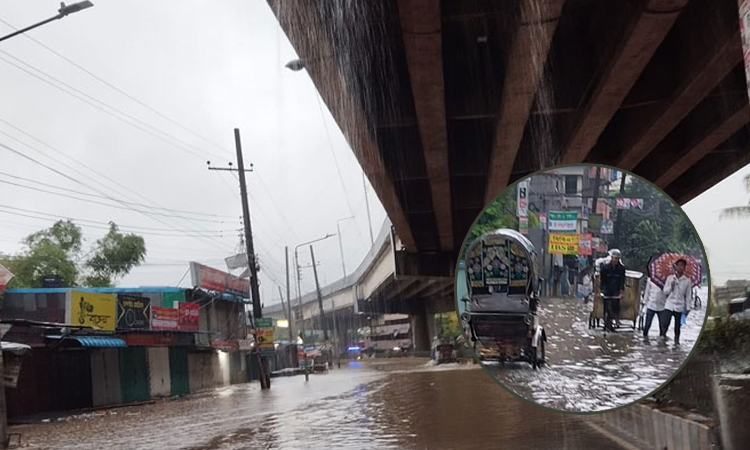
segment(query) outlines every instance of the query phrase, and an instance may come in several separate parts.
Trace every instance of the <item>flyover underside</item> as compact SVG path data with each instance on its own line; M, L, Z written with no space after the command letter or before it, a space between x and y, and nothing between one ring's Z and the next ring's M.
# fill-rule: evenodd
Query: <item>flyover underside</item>
M742 59L737 0L539 0L441 2L436 0L390 0L371 2L268 0L278 18L376 190L408 252L456 252L483 206L508 184L540 168L555 163L589 162L618 165L652 181L683 204L750 161L750 115Z
M451 312L456 312L453 278L434 278L416 277L397 279L391 277L367 299L358 301L357 311L362 314L401 314L418 315Z

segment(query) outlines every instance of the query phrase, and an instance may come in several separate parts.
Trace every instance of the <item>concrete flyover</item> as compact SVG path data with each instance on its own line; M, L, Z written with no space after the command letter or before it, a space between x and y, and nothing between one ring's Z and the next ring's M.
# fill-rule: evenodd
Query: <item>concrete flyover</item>
M369 178L394 225L404 251L400 258L417 272L451 275L457 250L481 209L506 185L542 167L555 163L589 162L610 164L632 171L656 183L683 204L750 162L750 112L744 73L737 0L535 0L442 2L438 0L387 0L375 2L267 0Z
M455 311L454 282L452 277L431 273L427 270L420 271L412 265L412 260L401 258L400 243L394 232L390 221L385 221L372 248L357 269L345 278L322 287L321 292L326 327L331 332L338 327L340 341L346 341L347 332L366 325L368 316L386 314L407 314L411 316L416 348L422 350L429 348L429 331L432 314ZM297 333L303 325L306 330L322 330L317 292L310 292L298 299L292 298L294 328ZM279 319L287 317L280 303L263 308L264 316ZM339 326L334 326L334 316Z

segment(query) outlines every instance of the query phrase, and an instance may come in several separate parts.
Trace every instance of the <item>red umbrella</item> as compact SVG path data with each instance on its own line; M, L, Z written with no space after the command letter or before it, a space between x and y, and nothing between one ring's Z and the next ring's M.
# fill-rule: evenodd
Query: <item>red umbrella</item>
M700 263L696 258L686 255L674 253L665 253L653 259L649 265L649 278L662 289L668 276L675 273L674 267L677 260L684 259L687 263L685 272L685 276L691 279L693 286L700 286L702 279L702 268Z

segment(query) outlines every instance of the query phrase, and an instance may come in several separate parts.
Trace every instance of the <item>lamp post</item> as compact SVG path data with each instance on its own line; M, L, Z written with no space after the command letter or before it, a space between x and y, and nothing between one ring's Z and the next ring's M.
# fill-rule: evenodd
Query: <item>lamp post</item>
M19 30L5 36L0 37L0 41L3 41L53 21L60 19L69 15L94 6L90 1L87 0L68 5L62 2L59 11L58 9L58 14L52 17L35 24Z
M341 257L343 276L344 280L347 274L346 272L344 252L343 251L342 234L340 228L340 223L344 221L354 219L354 216L351 216L337 220L337 232L339 243ZM342 281L343 283L343 278Z
M300 327L303 337L305 333L303 311L302 307L301 284L301 275L299 263L298 258L298 249L303 246L308 245L321 241L328 239L335 235L329 233L323 237L297 245L294 250L294 259L297 283L297 289L298 305L300 309L300 320L301 322Z

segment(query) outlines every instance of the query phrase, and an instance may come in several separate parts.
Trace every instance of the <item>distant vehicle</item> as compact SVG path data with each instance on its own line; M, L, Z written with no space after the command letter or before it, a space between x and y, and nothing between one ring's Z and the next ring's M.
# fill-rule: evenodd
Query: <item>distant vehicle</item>
M525 236L512 229L500 229L481 236L471 243L467 249L465 271L467 286L466 298L460 298L466 305L466 311L461 314L462 325L469 333L475 349L479 343L486 357L495 356L500 362L511 361L527 361L536 369L546 361L545 347L546 335L537 315L539 284L537 255L533 245Z
M746 320L750 319L750 296L746 297L736 298L730 301L727 307L727 312L730 319L735 320Z

